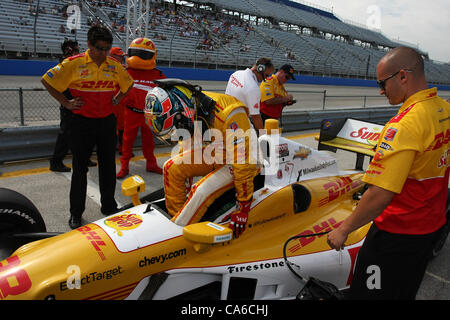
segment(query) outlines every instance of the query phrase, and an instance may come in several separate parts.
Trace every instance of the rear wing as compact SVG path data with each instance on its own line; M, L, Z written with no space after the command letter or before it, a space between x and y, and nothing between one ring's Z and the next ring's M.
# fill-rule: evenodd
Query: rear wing
M371 158L375 155L375 149L384 125L376 123L368 122L350 118L343 119L323 120L321 123L318 150L326 150L335 152L339 149L350 151L357 154L355 169L362 170L365 155Z

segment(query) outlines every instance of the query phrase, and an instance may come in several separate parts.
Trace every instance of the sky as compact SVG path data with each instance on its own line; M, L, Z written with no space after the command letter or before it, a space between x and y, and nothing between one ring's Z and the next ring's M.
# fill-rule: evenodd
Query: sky
M381 29L381 33L393 41L399 40L411 45L418 46L423 51L428 53L430 59L448 63L450 62L450 0L444 0L346 0L293 0L305 4L311 4L332 10L337 17L342 20L349 20L365 26L371 29L376 28Z

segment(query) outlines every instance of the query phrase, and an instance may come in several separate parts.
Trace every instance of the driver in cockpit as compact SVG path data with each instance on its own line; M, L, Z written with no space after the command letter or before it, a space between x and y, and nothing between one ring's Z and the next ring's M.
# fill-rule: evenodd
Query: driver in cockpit
M199 222L209 206L221 195L232 188L236 189L237 208L231 215L230 226L236 239L245 230L252 201L254 188L253 180L259 169L250 149L251 140L248 134L236 139L236 131L247 132L251 127L246 106L236 98L228 95L210 92L202 92L200 87L192 85L182 80L174 79L154 81L159 85L147 94L145 112L146 122L158 138L174 134L175 129L184 129L188 131L191 138L199 124L202 129L214 129L222 135L222 144L225 148L224 153L215 148L209 158L205 152L205 145L190 148L166 161L163 168L164 184L167 210L176 224L184 226L193 223ZM186 181L197 176L203 176L200 180L192 186L189 192L186 187ZM201 159L194 154L201 149ZM234 160L227 163L230 159Z

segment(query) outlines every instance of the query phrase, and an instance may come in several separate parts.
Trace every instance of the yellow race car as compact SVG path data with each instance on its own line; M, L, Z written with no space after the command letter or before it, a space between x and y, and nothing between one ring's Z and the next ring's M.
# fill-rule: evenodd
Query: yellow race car
M138 193L145 190L144 181L136 175L123 182L122 191L133 198L133 204L117 213L63 234L47 233L44 222L35 206L20 193L0 188L0 299L217 299L311 299L338 298L341 290L347 288L352 280L354 263L370 225L365 226L350 234L344 250L338 252L327 246L325 233L337 227L352 211L365 187L361 180L363 172L360 168L342 171L338 169L336 160L329 152L319 151L284 138L272 128L258 140L263 159L265 171L255 178L255 190L246 231L237 239L232 239L232 231L224 217L234 210L236 202L233 190L226 192L209 207L201 222L184 226L176 225L166 211L163 189L139 199ZM357 132L362 128L370 130L366 123L349 119L337 124L337 129L330 123L324 122L320 140L321 147L340 148L371 156L370 142L346 139L343 131Z

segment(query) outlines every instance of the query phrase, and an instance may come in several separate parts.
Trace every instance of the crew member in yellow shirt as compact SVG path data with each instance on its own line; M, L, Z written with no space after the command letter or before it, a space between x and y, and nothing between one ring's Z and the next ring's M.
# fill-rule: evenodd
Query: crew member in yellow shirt
M429 89L426 81L422 56L412 48L399 47L389 51L377 65L377 76L381 94L385 94L391 105L402 104L397 115L388 122L382 132L376 148L376 153L363 178L369 186L353 213L337 228L328 234L328 243L333 249L340 250L344 245L349 233L366 224L373 221L357 259L354 275L349 292L349 299L414 299L419 288L435 243L441 235L441 229L446 223L447 200L449 176L450 118L450 104L438 96L436 87ZM376 274L367 271L370 266L376 266ZM374 279L378 279L376 284L367 285Z
M288 93L284 86L290 79L295 80L293 66L286 64L281 67L275 74L273 74L260 84L261 100L260 111L263 122L267 119L271 118L274 119L281 120L281 117L283 109L286 105L291 105L295 102L292 95Z
M108 55L113 39L111 33L106 27L94 26L88 30L88 50L78 55L70 57L45 73L42 78L42 83L51 95L64 107L72 111L74 115L71 126L70 143L73 156L72 161L73 165L70 193L70 216L69 224L72 229L80 227L82 223L81 218L85 208L87 185L87 175L89 158L94 147L97 151L99 175L99 184L101 196L101 212L106 215L117 212L117 204L115 200L116 172L115 159L116 137L116 119L113 113L114 108L133 86L133 80L120 63ZM69 100L62 94L68 88L73 99ZM115 94L118 86L120 90Z

